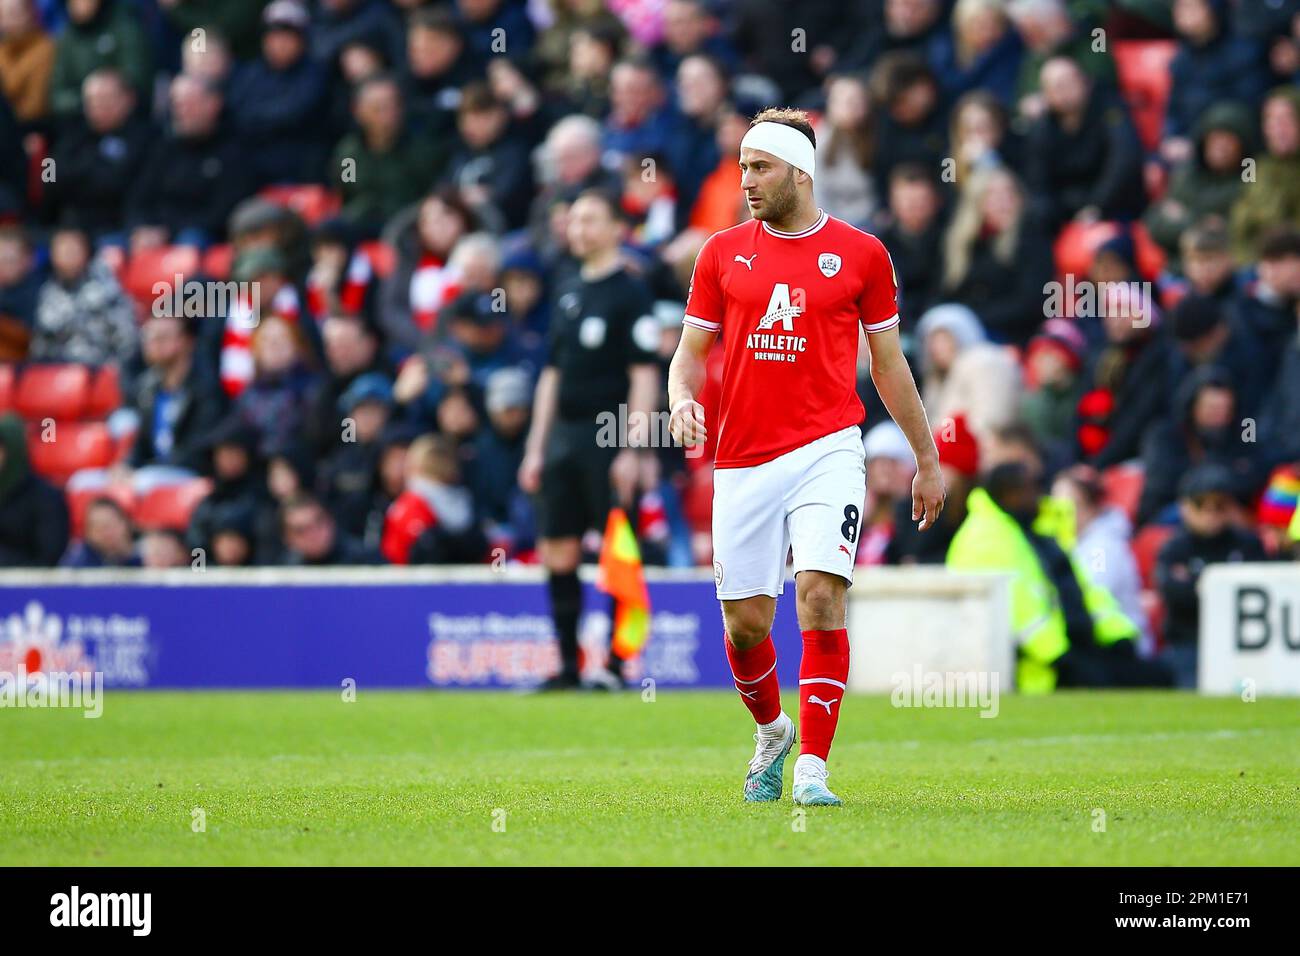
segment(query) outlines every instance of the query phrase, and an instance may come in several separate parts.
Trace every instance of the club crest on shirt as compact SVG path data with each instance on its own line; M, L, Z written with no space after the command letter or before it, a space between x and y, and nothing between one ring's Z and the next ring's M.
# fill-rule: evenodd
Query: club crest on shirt
M842 263L841 257L837 254L826 252L819 254L818 265L819 269L825 277L829 278L835 276L840 270Z

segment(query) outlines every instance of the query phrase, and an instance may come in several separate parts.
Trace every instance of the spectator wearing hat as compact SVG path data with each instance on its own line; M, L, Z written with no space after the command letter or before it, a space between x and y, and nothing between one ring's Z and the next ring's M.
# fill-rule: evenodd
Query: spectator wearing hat
M539 354L544 346L543 338L549 324L550 314L547 290L547 272L541 260L529 245L521 245L507 252L502 261L500 278L507 312L511 325L525 352Z
M1164 635L1167 646L1162 656L1174 670L1177 686L1187 688L1196 687L1200 608L1197 584L1205 568L1211 564L1262 561L1267 557L1256 535L1233 525L1237 479L1226 467L1216 463L1206 463L1187 472L1178 486L1180 527L1158 552L1155 570L1155 580L1166 609Z
M254 510L245 502L236 501L223 504L214 509L212 516L210 545L208 560L212 565L220 567L240 567L256 565L255 530L256 516Z
M886 420L872 427L864 436L867 476L867 493L860 530L856 565L877 565L885 562L886 551L894 534L896 517L901 501L911 502L911 481L915 471L915 459L903 433L892 420Z
M104 67L89 74L83 83L81 116L69 121L53 147L52 156L58 175L45 185L43 201L48 214L57 221L83 227L96 241L111 240L114 244L126 245L121 232L126 203L156 136L151 124L136 111L137 95L124 75L116 68Z
M377 373L366 373L356 378L338 400L338 410L342 423L342 441L321 466L320 492L344 533L358 538L364 535L377 484L381 434L388 423L393 404L391 380Z
M264 9L260 57L242 67L233 78L226 96L234 132L252 147L248 152L251 179L258 186L284 182L297 183L316 177L326 149L320 115L327 98L327 79L322 66L307 55L307 36L310 25L309 11L297 0L274 0Z
M1170 329L1174 347L1168 355L1168 389L1175 395L1194 370L1215 365L1226 375L1237 396L1237 426L1241 428L1241 418L1256 416L1271 383L1262 372L1269 364L1262 354L1258 344L1233 318L1220 302L1210 297L1192 294L1180 300L1171 313Z
M1025 359L1026 389L1021 398L1021 417L1049 458L1070 460L1074 451L1074 426L1077 403L1083 391L1082 371L1086 348L1084 337L1073 321L1062 318L1051 318L1044 323L1041 331L1030 340Z
M1222 466L1233 479L1232 493L1243 504L1252 498L1263 483L1266 472L1261 466L1259 446L1255 435L1244 429L1238 407L1236 386L1231 376L1218 366L1208 365L1191 370L1180 385L1174 401L1173 418L1153 422L1144 438L1142 458L1145 477L1137 514L1138 524L1174 517L1163 512L1175 503L1179 479L1198 464L1212 463Z
M980 469L980 448L963 415L957 414L938 423L934 433L941 471L948 491L948 498L944 509L934 526L922 533L917 530L917 522L912 519L912 501L906 495L895 504L893 534L886 548L885 563L896 565L927 564L943 564L955 533L966 517L966 503Z
M525 225L533 191L529 144L512 129L507 105L497 98L488 84L484 82L470 84L464 88L457 111L457 129L462 143L450 158L447 177L480 220L497 222L505 229L517 229Z
M426 135L408 130L400 87L392 76L382 75L364 80L354 91L352 109L357 128L343 137L335 148L329 166L329 181L338 183L343 197L341 216L366 236L375 236L395 213L424 195L440 177L447 158L446 150Z
M253 190L247 175L246 144L229 134L222 124L223 93L209 81L184 73L172 80L169 93L170 127L166 135L153 145L127 202L127 219L133 249L171 243L204 247L225 237L226 221L237 202Z
M466 478L479 513L488 524L491 539L506 546L512 553L532 546L533 524L531 502L518 486L516 478L524 454L532 402L533 378L525 368L507 367L496 370L488 376L485 392L486 426L477 430L472 441L472 457Z
M512 329L508 317L504 310L497 311L496 305L500 298L490 293L466 292L456 299L446 310L447 345L456 356L466 364L469 382L481 389L486 387L489 376L499 369L518 366L526 360Z
M198 472L203 468L206 445L213 430L225 414L226 398L214 376L204 363L196 360L195 329L192 320L164 313L150 316L141 327L140 340L145 369L137 378L127 404L135 411L139 423L128 460L133 469L151 465L172 465Z
M1226 221L1243 188L1242 159L1250 154L1254 139L1251 111L1245 104L1234 102L1221 102L1209 107L1196 123L1194 154L1174 169L1164 196L1149 206L1142 218L1151 236L1170 256L1166 268L1178 272L1180 238L1192 225L1212 215Z
M1072 507L1076 542L1071 552L1075 562L1087 571L1091 579L1111 593L1126 616L1137 625L1141 634L1141 656L1148 657L1154 652L1148 618L1141 599L1142 580L1132 550L1132 525L1123 509L1106 503L1104 487L1099 473L1088 465L1076 465L1058 474L1051 488L1051 498L1069 502Z
M533 24L524 6L507 0L454 0L457 24L466 39L467 46L477 59L483 62L505 51L500 48L499 36L509 37L509 50L512 55L524 60L529 56L536 39Z
M213 490L197 505L191 515L186 541L190 548L202 548L205 554L210 552L216 516L219 508L237 504L256 514L267 499L258 447L259 436L255 430L231 413L216 427L209 437L207 464L202 473L213 480Z
M916 335L921 347L921 381L924 403L932 421L937 423L962 413L971 432L980 440L993 431L1014 421L1018 416L1021 385L1020 369L1016 361L1006 349L988 342L984 327L974 312L964 304L950 303L933 307L921 316Z

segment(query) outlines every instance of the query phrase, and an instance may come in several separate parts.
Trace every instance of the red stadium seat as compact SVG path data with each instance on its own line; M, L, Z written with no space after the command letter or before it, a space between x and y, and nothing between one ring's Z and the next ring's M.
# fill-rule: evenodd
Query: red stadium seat
M189 246L165 246L157 248L142 250L133 254L128 261L122 279L124 288L136 301L147 309L157 296L153 288L157 282L167 283L169 291L174 285L178 274L185 278L198 271L200 264L200 254L196 248Z
M359 248L369 259L377 278L385 278L393 272L396 266L396 251L386 243L378 240L372 240L360 244Z
M29 432L28 448L33 470L61 487L72 474L82 469L106 467L113 461L114 443L107 427L104 423L63 421L55 423L52 433L53 440L45 441L46 429L37 426Z
M1117 222L1103 221L1089 224L1071 222L1062 228L1054 245L1054 257L1058 276L1074 275L1077 282L1088 277L1096 250L1100 246L1123 232L1123 227Z
M1137 132L1145 148L1150 151L1156 149L1160 142L1171 85L1170 65L1178 47L1175 40L1130 40L1114 42L1113 51L1120 89L1130 109Z
M341 207L341 198L337 193L319 185L281 185L265 187L259 195L268 201L290 208L296 213L310 226L337 215Z
M77 364L47 364L27 366L18 379L14 405L19 414L28 419L37 421L49 418L60 420L80 418L84 414L89 396L92 373L89 367Z
M119 504L129 516L136 505L135 495L129 483L105 481L74 489L70 487L65 493L71 522L72 536L77 539L82 536L86 511L92 501L104 497L110 498ZM75 479L68 484L75 483Z
M1154 241L1145 225L1139 222L1135 224L1132 231L1138 268L1143 278L1153 282L1165 268L1167 257L1165 251Z
M17 366L11 363L0 363L0 415L14 408L17 372Z
M1112 467L1103 472L1101 477L1104 491L1104 499L1107 504L1121 508L1133 522L1136 518L1136 514L1144 483L1144 472L1140 465L1129 463L1124 463Z
M123 398L121 390L120 374L117 367L112 365L99 368L94 374L93 380L88 392L86 406L82 414L89 418L104 418L122 406Z
M181 531L188 527L190 516L197 504L211 492L211 482L206 479L194 479L181 483L161 486L153 489L137 502L133 515L136 525L145 530L167 529Z
M226 244L220 244L209 247L202 257L201 271L207 276L215 280L224 281L229 278L232 267L234 254L232 245Z
M1133 538L1131 548L1144 587L1149 588L1153 587L1153 574L1159 550L1175 531L1174 526L1164 525L1149 525L1140 529Z

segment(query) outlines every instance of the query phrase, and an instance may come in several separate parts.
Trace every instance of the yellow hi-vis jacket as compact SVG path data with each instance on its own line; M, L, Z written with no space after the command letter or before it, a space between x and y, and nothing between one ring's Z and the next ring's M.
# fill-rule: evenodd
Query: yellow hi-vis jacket
M1056 591L1041 566L1029 540L1011 515L998 507L984 489L976 487L967 499L967 516L954 536L946 557L946 566L955 570L1009 572L1011 626L1018 652L1017 687L1023 693L1046 693L1055 690L1057 678L1054 664L1070 647L1065 620ZM1097 642L1104 646L1137 636L1138 630L1106 588L1091 581L1074 557L1069 559L1083 594L1086 607L1092 618ZM1034 524L1034 532L1055 538L1069 555L1074 540L1074 515L1070 502L1044 497Z

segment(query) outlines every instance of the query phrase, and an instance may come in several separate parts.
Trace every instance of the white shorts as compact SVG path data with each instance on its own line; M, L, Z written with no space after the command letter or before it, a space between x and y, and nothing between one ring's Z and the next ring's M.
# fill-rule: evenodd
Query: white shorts
M840 575L851 585L866 488L865 452L859 427L851 426L813 441L761 465L715 470L712 521L715 585L719 600L741 599L761 594L775 597L783 593L787 553L793 549L793 571L814 570Z

